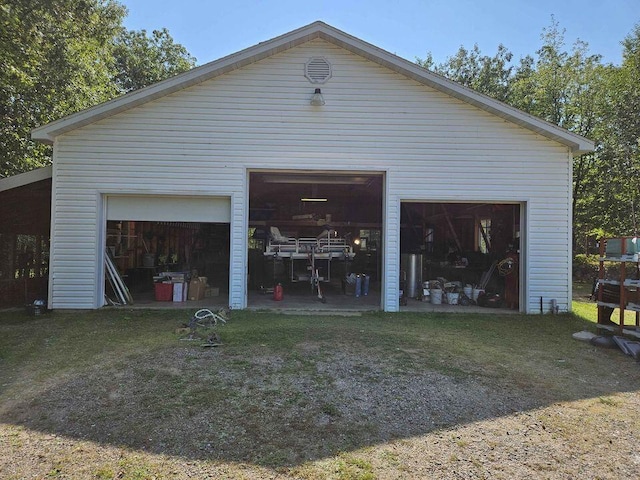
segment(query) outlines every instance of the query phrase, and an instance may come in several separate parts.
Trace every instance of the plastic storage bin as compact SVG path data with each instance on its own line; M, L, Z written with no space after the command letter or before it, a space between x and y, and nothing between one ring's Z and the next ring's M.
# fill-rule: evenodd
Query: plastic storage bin
M173 284L169 283L155 283L155 301L172 301L173 297Z

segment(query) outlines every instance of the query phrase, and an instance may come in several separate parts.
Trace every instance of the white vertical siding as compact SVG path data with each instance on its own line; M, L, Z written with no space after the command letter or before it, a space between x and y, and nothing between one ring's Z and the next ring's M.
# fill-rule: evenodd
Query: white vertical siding
M385 228L383 245L384 247L384 256L383 258L385 283L383 303L384 309L388 311L398 311L399 307L398 301L399 297L400 259L400 199L396 191L392 186L393 184L389 177L394 176L391 171L387 176L386 200L384 209L385 215Z
M570 231L570 162L566 147L461 102L321 40L317 39L220 77L65 134L56 141L55 156L51 306L55 308L90 308L99 305L95 285L98 271L95 260L100 251L100 193L227 196L231 198L231 232L230 305L236 309L246 306L247 169L292 169L357 170L383 172L386 179L384 288L384 307L389 311L398 309L399 207L402 200L527 202L529 269L527 311L540 295L555 297L566 310L570 293L567 267ZM312 56L324 56L333 66L333 77L321 87L327 104L320 108L308 104L315 87L304 76L304 63Z
M231 248L230 255L230 271L229 288L230 292L229 305L232 309L240 309L246 307L247 262L248 248L247 210L246 205L248 198L244 190L246 187L246 172L243 172L242 180L242 189L234 194L232 198L232 217L230 237Z

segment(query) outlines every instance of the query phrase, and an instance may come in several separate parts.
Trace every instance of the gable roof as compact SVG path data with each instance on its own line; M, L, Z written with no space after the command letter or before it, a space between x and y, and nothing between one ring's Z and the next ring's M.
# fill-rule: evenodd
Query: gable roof
M321 21L316 22L270 40L198 67L176 76L34 129L31 134L33 139L52 144L57 136L175 92L211 79L317 38L322 39L389 69L511 122L569 147L575 156L594 150L594 143L590 140L475 91L427 70L422 67L339 30Z

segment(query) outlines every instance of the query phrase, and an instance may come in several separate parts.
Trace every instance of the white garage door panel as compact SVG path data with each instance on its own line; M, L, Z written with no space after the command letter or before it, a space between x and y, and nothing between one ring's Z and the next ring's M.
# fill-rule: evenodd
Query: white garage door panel
M230 198L226 197L170 197L132 196L109 196L107 203L107 220L156 221L195 222L230 223Z

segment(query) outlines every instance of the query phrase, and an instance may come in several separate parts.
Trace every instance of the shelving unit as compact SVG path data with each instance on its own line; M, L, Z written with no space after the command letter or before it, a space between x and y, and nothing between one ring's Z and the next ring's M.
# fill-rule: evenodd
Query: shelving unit
M598 293L597 303L598 307L598 321L597 328L610 331L622 335L628 335L640 338L640 239L632 237L620 237L608 239L600 239L600 247ZM619 274L614 278L610 278L607 274L607 267L609 263L619 265ZM635 312L635 325L625 325L625 314L626 310ZM610 318L612 309L619 308L619 319L618 324L612 323ZM635 278L627 278L627 264L633 264ZM610 288L605 292L608 286L618 288Z

